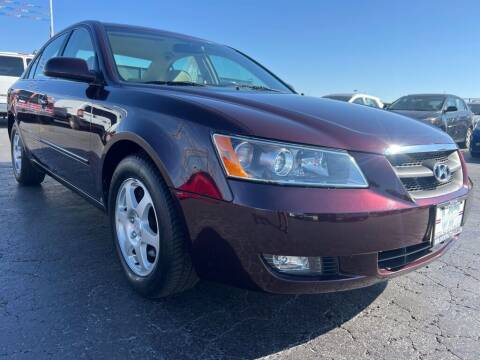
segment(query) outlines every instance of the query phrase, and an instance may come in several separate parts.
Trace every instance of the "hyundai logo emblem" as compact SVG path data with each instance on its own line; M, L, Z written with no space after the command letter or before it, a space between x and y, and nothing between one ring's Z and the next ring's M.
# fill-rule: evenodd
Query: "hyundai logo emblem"
M433 170L434 176L439 183L445 183L449 181L451 177L451 173L450 169L448 165L444 163L436 163L433 168Z

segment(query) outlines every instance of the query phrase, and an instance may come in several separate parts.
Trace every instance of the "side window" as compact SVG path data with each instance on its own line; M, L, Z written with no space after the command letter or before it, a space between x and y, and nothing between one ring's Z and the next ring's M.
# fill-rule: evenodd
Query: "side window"
M456 101L458 110L461 111L467 111L467 109L465 104L463 100L459 98L457 98Z
M365 103L362 97L360 97L356 98L353 102L353 103L363 105L365 105Z
M36 66L37 67L40 57L40 56L36 58L34 62L31 66L28 71L27 79L33 79L35 71Z
M446 104L445 109L448 109L450 107L458 107L457 104L456 100L453 98L449 97L447 100Z
M51 41L43 51L36 65L35 72L33 76L36 79L41 79L47 77L43 74L43 70L47 61L51 58L58 56L67 34L63 34Z
M89 32L84 28L79 28L74 31L69 39L64 51L63 56L66 57L79 58L85 60L87 63L89 70L97 70L97 60L92 41Z

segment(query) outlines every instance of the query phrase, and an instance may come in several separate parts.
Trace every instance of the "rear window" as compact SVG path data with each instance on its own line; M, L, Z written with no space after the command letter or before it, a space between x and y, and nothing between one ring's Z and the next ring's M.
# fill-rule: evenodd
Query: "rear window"
M5 76L20 77L22 74L24 70L23 59L18 57L4 56L0 56L0 76Z

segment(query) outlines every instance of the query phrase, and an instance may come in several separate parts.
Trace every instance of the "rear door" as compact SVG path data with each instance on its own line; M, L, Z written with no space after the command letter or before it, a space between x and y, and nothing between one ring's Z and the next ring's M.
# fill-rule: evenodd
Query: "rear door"
M41 126L40 141L46 145L45 150L48 154L43 159L45 165L54 173L87 194L95 194L95 182L92 176L90 160L91 138L91 127L89 113L91 107L93 92L90 84L78 81L50 78L38 74L45 79L39 81L37 90L40 95L40 100L44 105L39 114ZM80 27L72 31L62 52L62 56L85 59L90 70L97 71L97 58L90 32L87 27Z
M68 34L60 34L51 40L46 45L30 67L27 74L17 83L15 91L12 95L12 108L19 124L23 140L33 156L41 163L46 162L47 153L45 144L40 141L41 136L45 130L45 126L41 123L42 117L40 116L41 112L46 112L51 111L46 105L44 97L38 91L40 83L44 81L43 72L43 68L46 62L52 57L56 56L60 53Z

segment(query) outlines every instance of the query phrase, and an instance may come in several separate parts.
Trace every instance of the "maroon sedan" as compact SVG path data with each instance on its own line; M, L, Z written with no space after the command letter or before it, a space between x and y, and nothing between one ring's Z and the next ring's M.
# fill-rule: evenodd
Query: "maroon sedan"
M81 22L54 36L37 54L25 74L8 92L8 122L14 175L21 185L39 185L48 174L109 213L113 238L123 269L131 285L148 297L166 296L192 287L200 277L277 293L308 293L343 290L366 286L425 265L445 253L457 240L463 226L472 186L462 154L449 136L433 127L397 114L341 102L301 96L271 72L236 49L195 38L157 30L93 22Z

